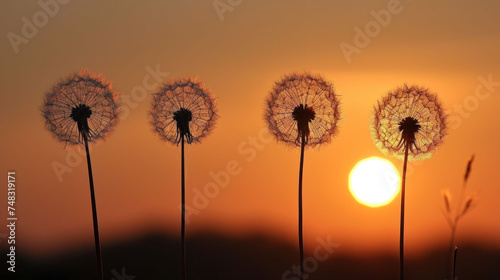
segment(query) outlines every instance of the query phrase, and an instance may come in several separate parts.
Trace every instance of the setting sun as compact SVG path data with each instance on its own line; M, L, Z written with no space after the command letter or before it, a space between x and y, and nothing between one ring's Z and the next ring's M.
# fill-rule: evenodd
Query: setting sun
M399 192L400 188L399 184L400 182L398 171L390 161L376 157L371 157L360 161L356 165L352 170L349 176L349 189L354 198L361 204L372 207L379 207L390 203Z

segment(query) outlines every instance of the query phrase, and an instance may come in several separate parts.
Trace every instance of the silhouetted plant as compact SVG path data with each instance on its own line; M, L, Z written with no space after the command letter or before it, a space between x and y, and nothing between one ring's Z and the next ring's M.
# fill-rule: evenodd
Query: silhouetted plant
M443 191L444 208L443 212L446 220L451 230L450 243L449 245L446 263L446 272L448 279L455 279L454 273L455 269L456 253L458 249L455 243L455 239L458 223L464 215L468 213L474 205L476 201L476 197L475 194L471 194L467 195L467 199L463 200L466 196L467 185L468 179L470 175L472 164L474 160L474 156L472 156L468 162L464 176L460 195L456 205L456 208L452 207L452 199L449 190Z
M381 99L375 107L372 123L372 137L376 145L384 154L404 160L402 181L401 198L400 243L400 279L404 279L404 221L405 199L405 185L407 164L408 160L417 160L429 158L436 149L444 140L446 133L446 121L447 117L442 108L436 94L431 93L428 89L417 86L407 86L406 84L388 93L385 97Z
M278 141L288 145L301 147L300 163L299 167L298 222L299 239L300 279L303 279L303 274L304 256L303 251L302 208L302 184L304 156L304 149L306 146L311 147L330 142L332 137L337 133L340 116L340 102L332 84L326 81L320 76L307 73L295 74L285 75L281 80L276 82L266 101L265 117L270 131Z
M201 143L201 140L210 134L214 127L216 119L218 118L216 105L213 97L208 89L204 84L196 79L188 78L184 78L171 81L162 85L158 92L153 94L152 107L150 113L151 124L155 133L159 136L161 140L168 142L175 145L181 144L181 260L182 280L186 279L185 234L185 184L184 143Z
M117 94L112 87L112 84L100 75L93 74L83 69L81 72L71 75L57 83L51 90L46 93L43 106L41 111L45 119L45 124L48 130L52 132L56 139L66 144L73 145L84 144L86 152L91 198L95 246L98 274L98 279L103 280L103 271L99 235L97 213L93 179L90 155L88 143L103 140L114 128L118 122L119 106L116 104Z

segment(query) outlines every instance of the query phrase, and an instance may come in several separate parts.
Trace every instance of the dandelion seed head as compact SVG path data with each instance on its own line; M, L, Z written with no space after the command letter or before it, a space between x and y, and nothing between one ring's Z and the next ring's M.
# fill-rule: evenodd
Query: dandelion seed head
M307 73L285 75L281 80L276 82L266 101L265 119L268 124L269 131L280 142L293 146L301 146L301 137L304 136L307 146L311 147L330 142L338 130L338 125L340 118L340 101L335 92L333 85L320 76Z
M405 85L389 92L386 96L381 99L375 107L371 125L372 137L376 145L384 154L401 159L404 159L405 149L405 144L409 145L408 160L417 160L430 158L432 154L443 141L447 131L447 117L442 108L436 94L430 92L428 89L414 85L411 86Z
M215 122L218 117L215 101L209 90L202 82L195 78L183 78L170 81L162 85L159 91L153 95L152 107L150 113L150 123L153 127L153 131L159 136L161 140L177 145L183 137L189 144L194 143L198 143L212 132Z
M78 73L70 75L56 84L45 94L44 103L41 109L41 112L45 120L46 128L60 141L72 145L83 144L83 134L85 134L89 142L96 142L104 139L111 133L118 122L119 111L119 107L116 102L118 95L112 86L112 83L104 78L101 74L96 74L92 73L87 70L83 70Z

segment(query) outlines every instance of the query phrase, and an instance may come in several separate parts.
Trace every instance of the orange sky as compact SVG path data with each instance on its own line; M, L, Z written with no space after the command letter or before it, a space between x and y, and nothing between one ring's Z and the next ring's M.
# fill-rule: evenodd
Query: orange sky
M479 193L479 201L475 209L459 225L458 242L470 239L485 246L500 246L500 223L497 217L500 210L498 181L500 82L499 28L500 2L481 0L473 3L452 1L402 1L388 23L347 61L340 47L340 43L355 45L356 26L362 29L375 22L371 11L385 10L391 1L263 1L245 1L219 16L211 1L148 1L99 1L71 2L59 6L59 11L15 52L6 35L0 44L2 67L0 126L0 163L2 172L14 169L18 174L17 213L19 220L18 236L20 249L32 254L51 253L93 242L90 200L85 162L66 162L69 152L45 130L39 110L44 93L61 77L84 68L100 73L113 82L120 94L130 97L134 105L106 142L93 147L92 156L102 242L131 238L154 228L178 233L180 189L180 149L161 142L151 133L147 117L150 98L133 95L149 73L147 67L169 73L169 77L197 75L210 87L217 99L221 117L213 134L200 145L190 146L186 150L188 206L195 194L193 188L200 190L213 180L209 173L226 170L228 162L237 162L242 173L230 177L230 183L211 199L207 207L191 217L187 234L210 231L228 235L245 235L262 232L296 242L298 149L291 149L269 140L263 118L264 100L274 81L286 73L306 70L321 74L334 83L342 101L343 119L338 136L328 145L306 152L304 176L304 231L307 247L313 246L316 238L331 235L344 252L375 252L386 249L397 253L399 226L399 196L390 205L374 209L358 204L350 194L347 183L350 170L359 161L370 156L382 156L369 137L369 121L373 106L387 91L405 82L423 85L438 93L453 119L453 128L445 142L431 159L416 163L408 179L407 191L406 242L409 254L416 254L448 239L449 230L440 211L442 189L449 188L457 197L466 162L471 154L477 155L468 187ZM22 34L23 16L30 20L42 8L35 2L24 4L8 1L0 12L2 20L1 34ZM72 166L59 182L52 166L55 162ZM492 86L479 88L481 79L494 81ZM457 115L456 108L464 105L463 115ZM6 190L0 193L0 201L6 201ZM403 162L390 159L401 170ZM250 140L257 136L257 145L252 148Z

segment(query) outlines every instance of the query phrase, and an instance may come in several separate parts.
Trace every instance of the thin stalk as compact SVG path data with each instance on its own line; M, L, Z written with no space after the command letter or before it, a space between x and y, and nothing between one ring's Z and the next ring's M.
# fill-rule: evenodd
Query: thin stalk
M305 134L302 134L301 143L301 153L300 157L299 176L299 189L298 200L299 206L298 204L299 215L298 213L299 218L298 222L299 240L299 256L300 260L299 264L300 268L300 280L304 279L303 276L304 272L304 268L303 266L304 262L303 237L303 226L302 203L302 188L303 168L304 158L305 138Z
M452 278L453 276L452 280L455 280L456 276L456 263L458 251L458 249L455 245L454 255L453 262L453 267Z
M101 253L101 249L100 245L99 236L98 222L96 204L95 195L93 178L90 154L88 143L87 134L82 132L82 134L84 141L86 151L88 171L90 187L91 199L93 219L94 238L95 244L95 250L97 262L98 274L98 279L103 280L103 270Z
M462 187L457 205L457 210L451 224L451 232L450 243L448 249L447 259L447 263L446 267L448 279L453 280L454 278L453 274L455 269L454 262L454 252L453 252L455 245L456 231L458 224L460 218L463 210L463 201L465 193L465 190L467 186L467 181L468 180L464 179Z
M454 279L453 275L454 271L454 265L452 259L454 258L453 253L453 249L455 246L455 242L456 228L457 224L456 221L455 222L452 226L451 233L450 242L448 250L447 267L447 276L449 280L453 280Z
M186 255L185 232L185 168L184 145L184 134L181 137L181 209L181 213L182 211L181 218L181 264L182 276L182 280L186 280Z
M399 252L400 258L400 280L404 280L404 227L405 205L405 190L406 176L407 166L409 147L410 143L405 143L405 153L403 169L402 183L401 194L401 206L400 229L400 248Z

